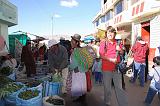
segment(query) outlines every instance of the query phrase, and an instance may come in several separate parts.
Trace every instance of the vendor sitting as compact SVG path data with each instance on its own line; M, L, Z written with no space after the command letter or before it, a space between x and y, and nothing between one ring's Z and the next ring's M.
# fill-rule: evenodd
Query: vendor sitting
M12 55L7 52L5 52L1 55L2 57L1 61L2 59L2 63L1 68L6 67L10 67L11 69L15 69L16 65L17 67L17 63L16 59L15 59L11 56Z

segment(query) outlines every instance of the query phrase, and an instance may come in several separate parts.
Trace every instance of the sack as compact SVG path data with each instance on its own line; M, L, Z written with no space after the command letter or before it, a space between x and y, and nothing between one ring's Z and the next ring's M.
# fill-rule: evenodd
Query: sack
M160 79L159 81L155 81L155 88L158 90L160 90Z
M79 48L75 48L72 54L71 58L73 61L75 69L77 66L80 72L87 72L89 68L91 68L93 64L95 57L96 59L96 54L93 49L94 48L92 48L88 46L87 47Z

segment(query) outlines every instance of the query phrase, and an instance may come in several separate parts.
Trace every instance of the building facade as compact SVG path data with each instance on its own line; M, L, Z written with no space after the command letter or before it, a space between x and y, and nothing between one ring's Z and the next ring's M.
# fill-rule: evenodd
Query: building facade
M148 58L149 62L151 62L154 56L155 50L156 47L160 45L160 4L160 0L101 0L101 8L100 10L94 18L93 21L94 27L95 25L95 30L100 26L105 26L106 29L108 25L109 26L113 26L118 30L126 31L127 32L131 32L131 34L129 37L130 41L131 40L130 44L133 45L137 36L141 36L147 43L148 41L149 49L149 54Z
M3 38L6 40L7 46L9 45L8 38L8 27L10 27L18 24L18 20L17 17L18 15L17 11L17 7L11 3L7 0L0 0L0 35L4 37Z

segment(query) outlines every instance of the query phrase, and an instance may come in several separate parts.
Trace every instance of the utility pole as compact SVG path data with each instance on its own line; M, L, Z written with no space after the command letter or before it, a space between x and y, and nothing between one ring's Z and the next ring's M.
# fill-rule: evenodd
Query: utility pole
M52 25L52 39L53 37L53 16L51 17Z

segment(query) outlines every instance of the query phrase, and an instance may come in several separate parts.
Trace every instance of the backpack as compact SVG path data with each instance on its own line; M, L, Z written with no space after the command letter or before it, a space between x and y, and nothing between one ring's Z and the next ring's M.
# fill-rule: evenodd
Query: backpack
M154 78L155 82L155 88L158 90L160 90L160 76L156 69L154 68L159 77L159 80L157 82Z

